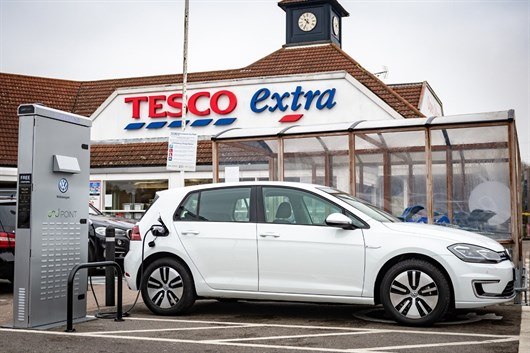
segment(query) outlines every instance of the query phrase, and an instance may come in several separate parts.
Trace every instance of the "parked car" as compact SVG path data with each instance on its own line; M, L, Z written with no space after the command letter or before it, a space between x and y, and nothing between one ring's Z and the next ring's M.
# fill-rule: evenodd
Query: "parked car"
M88 262L105 261L105 247L106 249L105 235L106 227L111 226L115 227L115 252L116 260L121 264L129 246L128 230L132 229L134 223L128 220L114 217L105 216L93 206L89 204L89 225ZM16 197L0 197L0 279L6 279L12 282L14 274L15 231L16 213ZM90 272L95 274L95 271Z
M118 217L106 216L94 206L89 203L89 243L88 256L89 262L100 261L105 261L105 256L106 242L105 238L107 226L111 226L115 228L115 257L118 262L122 261L129 248L129 238L127 233L134 225L134 221Z
M13 282L14 268L15 235L15 230L16 200L12 197L1 197L0 200L0 279L6 279Z
M440 320L450 308L475 308L506 302L514 298L514 267L508 253L499 243L486 237L466 231L433 225L405 223L371 205L335 189L309 184L278 182L249 182L245 183L200 185L158 192L156 200L132 231L130 249L125 258L125 279L132 290L140 289L144 302L153 313L161 315L181 314L191 307L197 298L246 299L361 304L381 304L397 322L410 325L428 325Z

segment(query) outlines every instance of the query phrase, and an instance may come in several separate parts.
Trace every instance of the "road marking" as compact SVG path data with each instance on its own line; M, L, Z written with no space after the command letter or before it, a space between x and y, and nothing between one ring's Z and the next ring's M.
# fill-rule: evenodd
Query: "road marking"
M389 329L373 329L348 327L326 326L313 326L303 325L281 324L250 323L234 322L228 322L197 320L168 319L150 318L136 318L130 317L126 320L150 321L165 322L192 323L215 324L238 325L246 325L260 327L270 327L287 328L308 329L334 330L357 331L377 331L381 333L399 333L416 334L439 335L474 337L499 338L518 337L511 335L502 335L486 334L472 333L450 332L445 332L421 330Z
M366 351L394 350L407 349L423 348L436 347L440 347L464 345L471 345L501 343L516 341L520 338L517 337L506 337L508 338L500 339L489 340L479 341L470 341L452 342L442 343L422 344L412 345L392 346L376 347L366 348ZM356 352L354 349L347 352Z
M530 352L530 306L522 306L520 332L519 352Z
M351 335L355 335L368 334L379 333L374 331L356 332L339 332L331 333L313 334L297 335L275 336L262 337L238 338L222 339L204 340L201 342L237 342L257 340L285 339L299 338L310 337L319 337L334 336Z
M170 328L164 329L151 329L129 330L122 330L97 332L97 334L105 335L109 334L130 333L145 333L152 332L175 331L201 330L219 329L242 328L248 328L256 326L244 325L228 325L226 326L213 326L191 327ZM79 334L85 335L89 335L95 332L84 332Z
M194 344L217 346L225 346L285 350L354 353L377 353L406 349L487 344L512 342L518 340L519 336L448 332L435 332L415 330L375 329L323 326L294 325L227 322L200 320L190 320L147 318L130 318L126 320L137 321L149 321L175 323L199 323L223 326L218 326L136 330L130 330L99 332L76 332L70 333L59 331L40 331L25 329L16 329L0 328L0 332L34 333L38 334L77 337L87 337L111 339ZM341 349L335 348L313 347L251 343L242 341L262 340L266 339L273 340L308 337L319 337L345 335L378 334L390 334L393 333L416 334L469 337L482 337L490 338L482 341L466 341L409 345ZM139 332L179 331L186 330L233 328L254 328L256 327L269 327L344 331L340 332L321 333L301 335L241 338L213 340L199 340L164 338L117 335L115 334L133 334Z

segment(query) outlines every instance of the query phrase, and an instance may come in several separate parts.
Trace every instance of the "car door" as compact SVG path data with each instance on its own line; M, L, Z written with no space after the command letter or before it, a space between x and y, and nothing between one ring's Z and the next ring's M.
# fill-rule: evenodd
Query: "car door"
M228 187L224 188L208 189L189 194L178 208L174 218L175 227L186 251L208 285L213 289L232 290L257 291L258 287L258 275L256 229L254 206L251 187Z
M259 262L259 291L318 295L361 296L363 287L365 257L363 231L359 228L350 231L325 225L325 218L332 213L346 213L342 208L320 196L297 188L273 187L262 187L260 191L260 221L257 226ZM363 222L348 214L359 227L365 226Z

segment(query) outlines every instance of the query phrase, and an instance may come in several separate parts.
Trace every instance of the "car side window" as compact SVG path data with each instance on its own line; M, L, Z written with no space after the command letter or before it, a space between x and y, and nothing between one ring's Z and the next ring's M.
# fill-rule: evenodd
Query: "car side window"
M251 187L236 187L230 188L207 190L200 192L199 209L198 213L200 221L223 222L250 222L250 203Z
M268 187L263 187L263 199L265 214L265 222L270 223L296 224L299 225L326 225L325 220L330 213L343 213L342 208L316 195L300 190L288 188Z
M303 205L306 209L309 214L310 218L310 224L315 225L326 225L325 221L328 216L333 213L342 213L342 209L339 207L315 195L307 194L302 197Z
M175 216L175 220L188 221L193 221L197 220L197 213L199 194L200 193L196 192L188 195L184 201L178 209Z

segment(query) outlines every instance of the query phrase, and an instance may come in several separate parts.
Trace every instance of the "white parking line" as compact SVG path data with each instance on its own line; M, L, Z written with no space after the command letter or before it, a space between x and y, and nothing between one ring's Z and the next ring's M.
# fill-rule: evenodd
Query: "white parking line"
M191 327L170 328L164 329L147 329L133 330L129 330L123 331L125 330L109 331L97 332L98 334L105 335L109 334L130 333L140 333L157 332L178 331L201 330L223 329L240 328L245 328L256 327L252 325L228 325L226 326L213 326ZM88 335L93 334L93 332L78 333L84 335Z
M520 333L520 337L519 352L530 352L530 306L522 306L521 319Z
M187 323L220 324L233 325L245 325L258 327L270 327L287 328L308 329L334 330L357 331L370 331L376 333L400 333L417 334L458 336L475 337L498 338L512 338L518 336L508 335L482 334L478 333L445 332L437 331L396 329L375 329L359 328L336 326L314 326L304 325L282 324L251 323L216 321L194 320L146 318L135 318L131 317L126 320L153 321Z
M110 339L176 343L194 344L216 346L225 346L282 350L333 352L350 353L386 352L390 351L436 347L443 347L501 343L511 342L519 340L519 336L450 332L392 329L374 329L326 326L294 325L230 322L195 320L145 318L128 318L127 321L148 321L174 323L198 323L221 326L185 327L162 329L127 330L100 332L69 333L58 331L41 331L22 329L7 329L0 328L0 332L34 333L39 334L75 337L88 337ZM370 334L392 334L392 333L415 334L466 337L474 337L475 340L454 342L419 344L414 345L386 346L363 348L353 348L345 349L318 347L309 347L285 345L253 343L248 341L265 340L277 340L293 338L305 338L333 336L340 336ZM130 336L125 335L143 332L180 331L189 330L202 330L232 328L255 328L264 327L343 331L338 332L260 337L251 337L210 340L177 339L169 338ZM477 337L489 338L482 341L476 340Z
M411 345L393 346L389 346L368 348L365 350L371 352L375 351L379 352L381 350L394 350L422 348L454 346L465 345L469 345L488 344L509 342L514 341L518 341L518 337L506 337L508 338L500 339L489 340L479 341L463 341L455 342L439 343L425 344ZM356 350L349 350L346 352L356 352Z
M206 341L215 342L237 342L257 340L285 339L313 337L339 336L346 335L353 335L370 334L377 333L372 331L366 331L364 332L341 332L329 333L315 334L295 335L277 336L259 337L233 338L229 339L209 340L204 340L201 342L208 342Z

